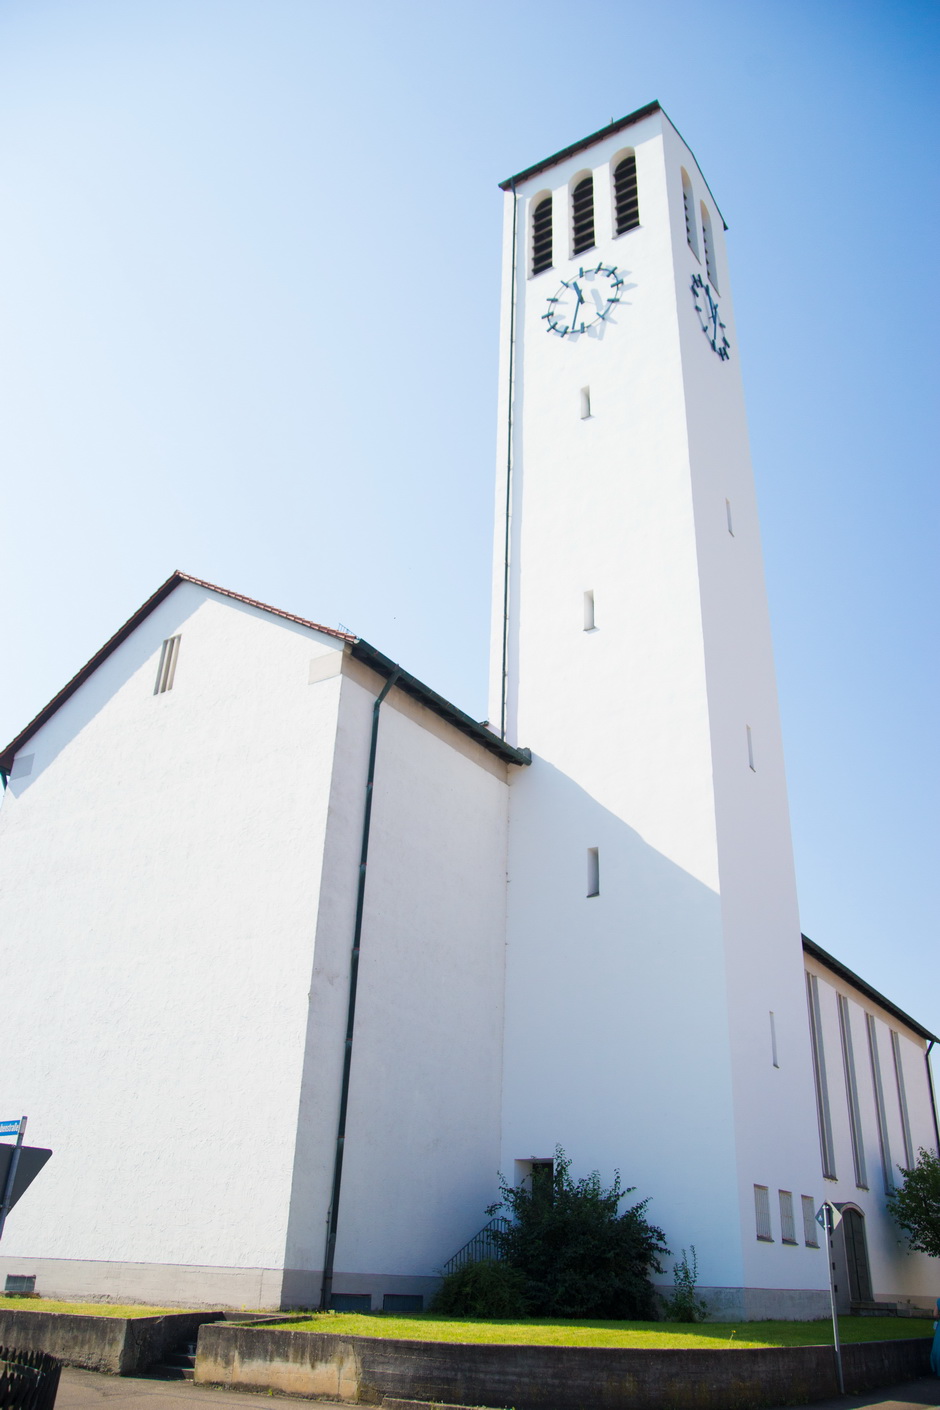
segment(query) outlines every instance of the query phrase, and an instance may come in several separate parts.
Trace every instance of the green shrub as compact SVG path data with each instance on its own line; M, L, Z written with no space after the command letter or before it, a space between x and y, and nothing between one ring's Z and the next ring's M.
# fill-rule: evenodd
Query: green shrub
M649 1273L662 1271L658 1255L668 1254L662 1230L646 1221L646 1200L620 1212L620 1203L634 1189L622 1187L619 1171L610 1189L603 1188L598 1171L575 1182L570 1175L570 1160L558 1145L552 1172L523 1186L511 1187L500 1177L502 1200L487 1211L507 1210L514 1220L508 1229L493 1232L492 1237L506 1263L523 1276L525 1292L533 1316L655 1321L659 1316Z
M936 1154L921 1147L915 1165L908 1169L900 1167L904 1182L886 1196L889 1211L906 1236L910 1251L923 1252L934 1257L940 1257L940 1159Z
M462 1316L501 1319L512 1319L531 1315L525 1292L525 1278L518 1270L503 1261L482 1260L467 1263L447 1276L431 1303L430 1310L439 1313Z
M691 1264L685 1248L675 1264L673 1273L674 1281L674 1290L672 1296L662 1298L664 1315L667 1321L682 1323L694 1323L703 1320L708 1312L708 1304L697 1296L697 1259L694 1245L690 1246Z

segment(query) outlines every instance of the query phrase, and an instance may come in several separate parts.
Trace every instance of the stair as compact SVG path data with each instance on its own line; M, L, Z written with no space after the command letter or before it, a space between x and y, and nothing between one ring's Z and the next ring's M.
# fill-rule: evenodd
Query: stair
M149 1375L167 1380L192 1380L194 1376L196 1353L196 1340L187 1340L166 1353L162 1361L149 1367Z

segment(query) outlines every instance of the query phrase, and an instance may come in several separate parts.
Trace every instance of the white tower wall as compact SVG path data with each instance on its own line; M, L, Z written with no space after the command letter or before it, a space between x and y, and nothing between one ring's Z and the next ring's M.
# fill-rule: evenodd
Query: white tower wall
M787 1310L789 1289L825 1289L826 1263L813 1250L766 1245L755 1240L753 1184L816 1195L819 1188L800 940L772 659L736 342L719 214L690 152L660 110L516 182L516 241L512 247L513 191L507 197L491 718L500 720L510 307L515 272L506 726L508 740L531 746L535 763L512 781L503 1165L548 1154L561 1141L580 1168L623 1169L676 1249L695 1243L702 1282L721 1289L729 1310ZM692 274L706 271L686 242L681 169L711 213L721 314L732 347L729 361L716 357L701 328L691 294ZM542 317L560 282L601 261L623 275L622 301L605 321L577 337L558 337ZM640 227L613 236L613 166L627 150L636 150ZM596 248L570 255L570 191L591 170L594 175ZM529 241L532 206L553 192L554 268L532 277ZM600 894L586 896L589 848L599 849ZM774 1011L781 1066L772 1066L769 1011ZM593 592L596 629L585 631L584 594ZM745 1303L739 1289L768 1289Z

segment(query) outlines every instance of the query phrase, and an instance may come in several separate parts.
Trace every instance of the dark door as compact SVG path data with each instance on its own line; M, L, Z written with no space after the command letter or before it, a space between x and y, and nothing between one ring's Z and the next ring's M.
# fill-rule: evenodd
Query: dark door
M843 1213L844 1242L851 1300L855 1302L871 1302L873 1298L863 1215L851 1208L846 1208Z

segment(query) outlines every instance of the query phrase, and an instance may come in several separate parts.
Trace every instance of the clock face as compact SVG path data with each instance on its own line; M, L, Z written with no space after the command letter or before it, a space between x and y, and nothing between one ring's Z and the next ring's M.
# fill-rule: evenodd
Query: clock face
M582 267L571 278L563 281L556 294L548 299L548 311L542 315L548 331L563 337L580 335L605 320L613 307L619 302L623 279L615 267L600 263L596 266Z
M699 273L692 276L691 290L701 326L714 352L723 360L730 360L730 344L725 334L725 326L719 316L718 304L709 285Z

